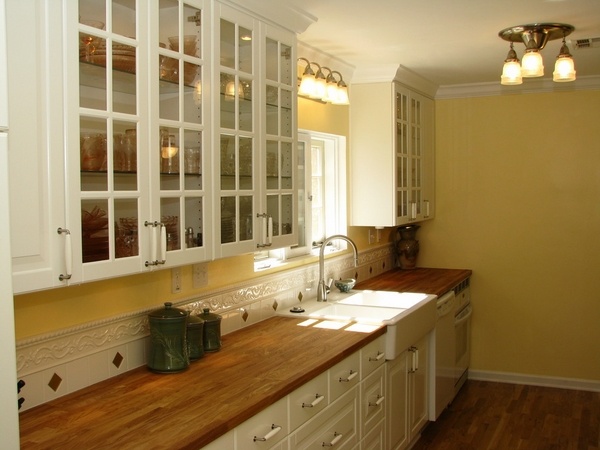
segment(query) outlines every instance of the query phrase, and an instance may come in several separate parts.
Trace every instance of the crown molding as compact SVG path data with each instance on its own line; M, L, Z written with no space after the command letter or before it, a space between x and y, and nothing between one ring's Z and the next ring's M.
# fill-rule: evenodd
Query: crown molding
M600 76L590 76L586 77L578 77L576 81L567 83L558 83L554 82L549 78L525 80L522 85L512 86L503 86L498 82L478 83L440 86L435 95L435 100L445 99L494 96L517 95L540 93L567 92L589 90L600 90Z
M316 17L305 11L296 7L289 5L284 2L266 2L263 0L221 0L222 3L231 5L238 9L243 10L251 16L257 16L277 26L285 28L298 34L303 33L307 28L318 20Z
M434 83L415 72L401 65L395 64L383 64L379 65L371 65L356 68L351 80L352 84L359 84L389 82L396 81L414 90L431 98L435 96L438 86Z

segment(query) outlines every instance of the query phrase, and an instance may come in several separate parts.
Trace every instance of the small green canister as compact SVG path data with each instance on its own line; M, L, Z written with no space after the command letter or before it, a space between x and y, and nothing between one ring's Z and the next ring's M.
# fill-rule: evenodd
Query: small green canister
M191 315L188 317L187 330L187 341L189 357L191 361L197 360L204 356L203 338L204 320L196 315Z
M204 336L203 334L204 342L204 350L207 352L217 352L221 347L221 324L222 316L210 312L209 308L204 308L203 313L198 316L204 320Z
M163 309L159 309L151 312L148 316L150 329L151 346L147 364L151 371L162 373L167 373L178 372L186 369L189 365L189 359L186 334L189 312L184 310L172 307L172 302L166 302Z

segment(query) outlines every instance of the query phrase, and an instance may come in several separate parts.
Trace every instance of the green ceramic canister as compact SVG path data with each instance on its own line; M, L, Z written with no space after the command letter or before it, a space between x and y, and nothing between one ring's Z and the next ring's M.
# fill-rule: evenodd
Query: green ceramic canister
M189 365L189 359L187 343L187 324L189 312L184 310L172 307L172 302L165 302L164 308L153 311L148 315L150 328L151 346L147 364L151 371L162 373L167 373L178 372L186 369Z
M187 342L189 357L191 361L197 360L204 356L203 336L204 320L196 315L191 315L188 317L187 330Z
M203 313L198 316L204 320L204 332L203 336L204 340L204 350L207 352L217 352L221 347L221 322L222 318L219 314L210 313L209 308L204 308Z

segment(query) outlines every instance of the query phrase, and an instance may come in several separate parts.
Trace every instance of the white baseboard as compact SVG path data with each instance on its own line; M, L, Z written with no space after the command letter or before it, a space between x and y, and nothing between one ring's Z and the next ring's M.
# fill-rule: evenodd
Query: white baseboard
M600 392L600 381L543 376L503 372L485 371L473 370L469 369L468 378L475 380L499 382L540 386L588 391Z

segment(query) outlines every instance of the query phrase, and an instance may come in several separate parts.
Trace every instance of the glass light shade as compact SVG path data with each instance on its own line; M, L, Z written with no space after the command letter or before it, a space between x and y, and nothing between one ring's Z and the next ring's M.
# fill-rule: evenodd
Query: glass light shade
M310 97L318 99L323 99L326 97L327 91L326 85L326 81L324 77L317 77L315 80L315 85L313 93Z
M326 94L325 98L323 98L324 101L333 103L334 102L335 102L338 97L338 87L336 82L334 81L333 81L326 84Z
M504 63L503 70L501 77L501 85L518 85L522 83L521 67L517 59L512 61L507 61Z
M538 77L543 76L544 72L543 60L541 55L538 50L527 50L522 59L521 66L521 73L523 77Z
M555 69L553 73L553 81L558 82L568 82L576 80L576 72L574 66L574 62L571 56L569 55L567 56L559 56L556 61L555 65Z
M337 98L335 101L332 101L333 104L338 105L349 105L349 99L347 86L345 84L343 85L338 85Z
M306 96L312 97L314 93L315 89L315 75L305 74L302 78L298 93L301 95Z

